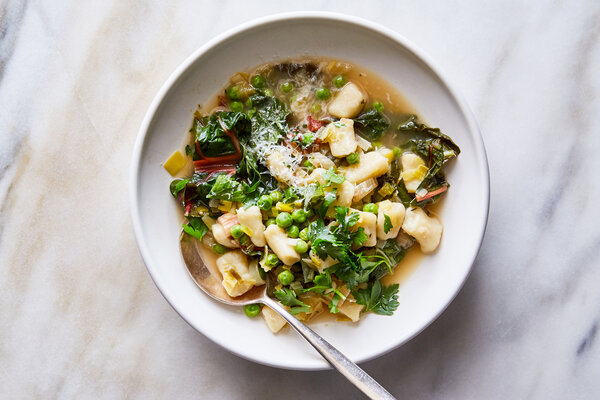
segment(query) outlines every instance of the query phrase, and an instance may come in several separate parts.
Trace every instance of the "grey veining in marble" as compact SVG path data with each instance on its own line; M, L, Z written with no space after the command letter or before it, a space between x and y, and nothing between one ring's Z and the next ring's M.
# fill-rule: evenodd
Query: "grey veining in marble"
M334 10L374 20L410 38L432 56L462 91L480 122L490 161L492 200L487 234L473 272L459 296L433 325L405 346L363 366L399 399L596 399L600 392L600 267L600 214L597 203L600 195L600 4L596 1L397 2L387 1L288 2L261 0L254 2L139 2L114 0L99 2L8 1L0 4L0 287L0 398L96 398L317 399L362 398L335 372L292 372L256 365L226 352L186 325L159 294L142 264L129 221L127 178L133 144L144 113L161 84L185 57L212 37L240 23L272 13L297 10Z

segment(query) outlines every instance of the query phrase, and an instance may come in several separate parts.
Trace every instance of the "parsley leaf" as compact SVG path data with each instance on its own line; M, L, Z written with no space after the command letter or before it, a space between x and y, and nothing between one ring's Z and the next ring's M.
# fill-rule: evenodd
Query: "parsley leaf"
M339 310L337 307L339 303L341 300L345 300L346 297L341 293L337 290L334 290L334 292L331 300L329 304L328 305L331 313L335 314L339 312Z
M208 232L208 228L205 224L200 217L193 217L189 216L191 217L187 217L189 223L183 225L183 228L186 233L192 236L197 238L198 240L202 240L203 236Z
M378 280L373 283L369 284L367 288L358 290L353 292L352 293L358 304L361 304L365 306L365 312L372 311L377 314L384 315L392 315L399 305L398 298L398 293L399 285L395 284L388 286L382 286Z
M314 286L310 288L304 289L305 292L311 291L323 295L327 295L333 293L330 303L328 305L330 309L330 312L335 314L339 312L337 306L341 300L345 300L346 297L338 290L333 288L333 281L331 275L329 271L324 271L326 273L317 275L313 280Z
M325 216L328 210L330 205L335 201L337 197L336 194L336 190L333 191L326 194L325 195L323 200L322 203L317 210L317 214L322 218Z
M333 282L330 273L326 271L324 274L320 274L315 276L313 282L315 286L312 287L304 290L308 291L312 291L321 294L326 294L328 290L332 289L332 284Z
M318 257L324 260L329 256L336 259L340 259L349 248L347 245L337 239L335 235L325 226L323 219L312 222L309 226L309 231L308 235L311 243L311 247Z
M273 293L278 300L284 305L290 307L290 313L293 315L303 312L309 312L311 307L298 299L295 292L291 289L283 288Z
M332 184L340 184L344 182L346 178L342 175L337 175L335 172L335 168L331 166L328 170L322 173L322 177L327 181L328 186Z
M336 235L338 239L355 246L358 247L362 246L368 238L362 227L361 227L356 230L350 229L357 223L360 218L360 214L356 212L349 213L348 207L335 207L336 213L336 220L339 224L336 230Z
M318 220L311 223L309 227L309 237L312 249L318 257L324 260L330 257L339 261L327 269L330 273L334 274L341 280L351 289L360 283L365 282L369 279L369 275L378 264L376 263L367 263L361 253L357 254L352 251L352 246L361 246L368 239L363 228L354 229L361 215L356 212L348 213L349 209L346 207L336 207L336 219L337 225L330 228L325 226L323 220Z
M392 229L393 225L392 225L390 217L386 214L384 214L384 231L386 234Z

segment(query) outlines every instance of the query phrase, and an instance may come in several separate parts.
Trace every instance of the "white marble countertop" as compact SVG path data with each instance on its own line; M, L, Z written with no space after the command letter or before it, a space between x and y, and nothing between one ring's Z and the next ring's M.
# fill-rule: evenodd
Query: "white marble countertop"
M206 2L192 1L148 3L116 0L97 2L8 2L0 7L0 398L96 398L317 399L361 398L360 394L335 372L294 372L261 366L232 355L190 328L168 305L153 284L138 253L131 226L128 205L128 173L134 140L147 106L173 69L191 52L212 37L247 20L272 13L304 9L338 11L374 20L403 34L431 55L466 96L478 119L488 151L492 184L490 216L487 233L473 272L459 296L436 322L405 346L362 366L400 399L594 399L600 394L600 346L597 332L600 318L600 213L595 201L600 198L600 117L600 4L594 1L560 2L462 2L306 1Z

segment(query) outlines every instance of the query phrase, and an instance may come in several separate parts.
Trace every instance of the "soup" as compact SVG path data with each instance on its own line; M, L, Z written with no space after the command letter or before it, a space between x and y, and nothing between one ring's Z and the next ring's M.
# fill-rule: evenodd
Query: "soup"
M336 60L320 59L301 59L262 65L249 72L241 72L231 77L224 91L195 112L185 153L194 168L171 182L170 191L181 206L185 217L184 235L191 235L202 242L203 260L211 266L229 296L236 297L270 280L274 296L298 318L307 321L321 314L330 313L355 322L367 311L390 316L398 306L398 277L411 269L401 262L410 250L411 265L416 265L419 253L434 253L442 237L442 223L432 210L449 188L443 167L460 153L458 146L447 136L423 123L409 103L385 81L360 66ZM271 330L276 333L286 322L266 306L250 305L244 309L249 318L262 314ZM177 152L164 165L173 174L177 173L186 159Z

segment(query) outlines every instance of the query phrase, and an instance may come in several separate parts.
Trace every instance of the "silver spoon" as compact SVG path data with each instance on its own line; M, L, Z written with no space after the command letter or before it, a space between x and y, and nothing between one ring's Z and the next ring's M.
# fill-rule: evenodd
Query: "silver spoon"
M268 296L267 285L260 287L255 287L244 295L234 298L229 296L216 277L220 274L216 271L211 271L201 258L198 247L202 244L193 237L183 232L180 243L182 255L185 263L191 276L199 287L213 299L229 305L244 306L250 304L261 303L269 307L280 315L303 337L335 368L360 390L372 399L394 400L395 398L370 376L338 350L320 336L297 319L275 300Z

